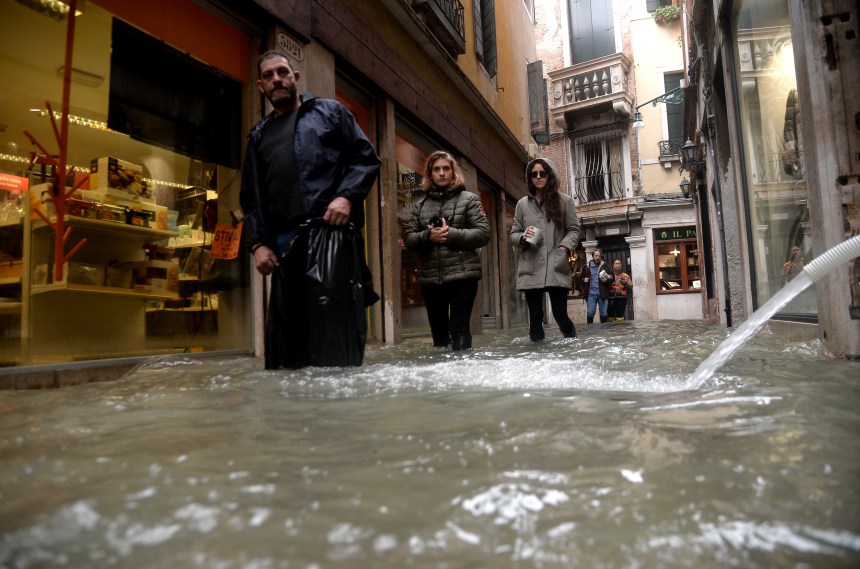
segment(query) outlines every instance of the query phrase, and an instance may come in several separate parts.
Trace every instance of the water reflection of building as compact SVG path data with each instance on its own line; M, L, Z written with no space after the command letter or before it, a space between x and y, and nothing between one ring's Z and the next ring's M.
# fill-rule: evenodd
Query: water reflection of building
M698 224L705 247L706 310L711 319L734 327L775 294L786 282L785 266L795 247L807 262L860 230L858 179L860 171L860 134L855 123L845 120L860 113L856 94L859 90L857 37L859 11L856 2L806 3L787 0L698 0L685 2L692 21L689 37L690 81L687 97L685 135L695 143L695 179ZM833 354L860 356L860 262L855 261L833 273L779 312L778 321L817 323L814 333L824 338ZM728 21L716 20L714 14L733 14Z

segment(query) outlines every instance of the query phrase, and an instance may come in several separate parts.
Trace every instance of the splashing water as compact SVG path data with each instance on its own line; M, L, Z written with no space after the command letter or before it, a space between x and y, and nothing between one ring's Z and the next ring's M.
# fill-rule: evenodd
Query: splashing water
M712 376L714 372L727 362L737 350L751 339L777 311L786 305L814 282L819 280L840 265L860 255L860 236L856 236L837 245L815 259L802 271L758 310L734 332L705 360L701 363L685 384L686 389L697 389Z
M688 389L697 389L731 358L737 350L748 342L768 321L772 316L814 282L807 272L801 272L759 309L734 332L727 339L723 341L713 353L700 364L684 385Z
M723 568L821 567L843 569L860 567L858 431L860 427L859 363L828 358L817 341L788 342L776 334L759 337L726 375L709 381L698 391L678 388L728 333L702 320L651 322L635 321L582 327L579 339L568 339L551 327L544 342L531 343L524 328L481 333L469 354L434 349L430 338L369 347L363 367L264 370L260 358L175 356L143 363L121 379L63 389L0 391L0 567L118 569L162 567L238 569L447 568L538 569Z

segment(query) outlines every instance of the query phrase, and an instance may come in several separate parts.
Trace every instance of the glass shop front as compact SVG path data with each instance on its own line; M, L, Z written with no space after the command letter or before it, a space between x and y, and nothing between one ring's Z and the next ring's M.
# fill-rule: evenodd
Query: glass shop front
M21 366L192 352L249 352L252 345L250 263L237 241L241 230L237 218L242 146L250 121L247 100L252 87L251 37L225 22L193 0L160 0L140 4L115 0L89 0L77 16L58 14L47 3L0 0L0 109L4 122L0 135L0 366ZM64 77L69 77L67 132L63 127ZM65 172L65 201L53 181L55 172ZM67 45L69 16L74 19L74 43Z

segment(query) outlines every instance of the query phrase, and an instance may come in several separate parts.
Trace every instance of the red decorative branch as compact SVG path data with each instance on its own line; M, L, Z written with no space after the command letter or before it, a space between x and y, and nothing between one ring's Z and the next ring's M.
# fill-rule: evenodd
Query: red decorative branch
M67 164L70 89L75 27L75 16L77 0L70 0L69 7L65 55L65 63L63 69L63 89L60 127L58 128L50 103L45 103L59 149L59 160L55 159L28 131L23 132L36 147L42 151L48 162L54 169L49 194L56 213L56 219L54 223L39 209L33 209L47 224L55 234L54 247L54 279L57 283L63 280L63 265L77 253L88 240L82 239L68 253L64 253L67 240L71 233L71 228L65 228L65 217L67 209L67 199L86 181L87 176L77 181L71 189L66 190L66 181L73 169Z

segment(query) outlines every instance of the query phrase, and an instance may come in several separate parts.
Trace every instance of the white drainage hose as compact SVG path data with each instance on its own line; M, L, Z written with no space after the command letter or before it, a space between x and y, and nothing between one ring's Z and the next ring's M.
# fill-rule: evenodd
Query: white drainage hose
M860 255L860 234L839 244L814 259L783 288L755 312L727 338L723 341L711 355L698 366L696 370L684 384L684 389L697 389L741 347L765 325L770 317L813 283L821 279L841 265Z
M860 256L860 234L847 240L835 246L821 255L816 257L809 263L804 266L803 271L809 274L813 282L816 282L835 269L839 266L859 256Z

